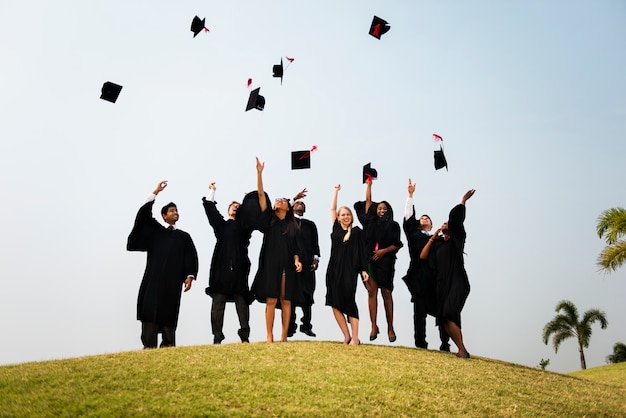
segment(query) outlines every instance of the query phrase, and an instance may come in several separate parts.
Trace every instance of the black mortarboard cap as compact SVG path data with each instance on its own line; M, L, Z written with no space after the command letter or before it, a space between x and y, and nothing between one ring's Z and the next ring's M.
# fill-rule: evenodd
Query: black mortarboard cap
M253 108L259 110L263 111L265 104L265 98L259 94L260 90L260 87L255 89L250 92L249 99L246 107L246 111L253 109Z
M123 86L107 81L103 85L101 91L101 99L115 103L120 93Z
M440 146L440 150L435 150L434 153L434 165L436 170L438 170L444 167L448 170L447 163L444 153L442 148Z
M388 22L376 16L374 16L369 32L369 34L373 36L379 40L383 34L387 33L390 29Z
M284 70L283 65L283 61L281 57L281 61L280 64L277 64L273 66L273 77L282 79L281 80L281 84L282 86L282 81Z
M367 178L371 176L373 180L377 178L377 170L371 167L371 163L369 163L365 165L364 164L362 173L363 177L363 183L366 183Z
M309 169L311 166L311 151L293 151L291 154L291 166L292 170L297 169Z
M191 31L194 32L193 38L194 36L194 38L205 28L205 24L206 18L201 19L197 16L195 16L192 21L191 27Z

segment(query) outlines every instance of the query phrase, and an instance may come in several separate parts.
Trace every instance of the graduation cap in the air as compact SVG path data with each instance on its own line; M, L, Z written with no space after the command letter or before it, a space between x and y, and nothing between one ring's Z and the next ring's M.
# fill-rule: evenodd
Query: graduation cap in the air
M310 151L292 151L291 154L291 170L298 169L310 169L311 165Z
M193 36L194 38L203 30L204 30L208 32L209 30L205 25L206 18L201 19L197 16L195 16L192 21L191 27L191 31L195 34Z
M440 150L435 150L434 153L434 165L436 170L438 170L444 167L446 168L446 171L448 171L447 162L444 153L443 149L440 144Z
M374 16L369 32L369 34L378 39L380 39L383 34L387 33L390 29L388 22L376 16Z
M249 99L246 108L246 112L252 109L256 109L262 111L265 105L265 98L259 94L260 90L260 86L250 92Z
M444 153L442 144L444 139L439 135L433 132L433 139L435 143L440 143L440 149L434 151L434 161L435 169L438 170L446 166L446 171L448 171L447 162Z
M371 163L367 163L367 164L363 166L363 172L362 170L363 179L363 183L366 183L367 180L370 179L372 180L377 178L377 170L371 167Z
M115 103L120 93L123 86L107 81L103 85L101 91L101 99Z
M313 145L311 149L307 151L293 151L291 154L291 166L292 170L297 169L309 169L311 166L311 153L317 150L317 146Z
M280 78L281 82L281 86L282 84L282 80L284 72L283 61L281 56L281 59L280 64L273 65L273 77L278 78Z

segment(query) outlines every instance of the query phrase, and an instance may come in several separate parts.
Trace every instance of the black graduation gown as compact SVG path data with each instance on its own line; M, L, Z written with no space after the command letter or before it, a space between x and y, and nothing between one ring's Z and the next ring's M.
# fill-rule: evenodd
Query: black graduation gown
M344 243L343 239L347 231L343 230L337 219L335 221L331 235L331 251L326 274L326 305L333 307L350 317L359 318L358 310L355 298L357 282L359 273L367 270L367 257L365 249L363 231L358 227L353 227L350 238Z
M419 220L415 216L415 210L409 219L405 219L403 223L403 227L407 240L408 248L410 256L410 263L406 275L402 278L412 296L411 301L414 303L421 303L425 304L427 313L434 316L436 315L436 280L428 261L419 259L421 252L427 243L431 236L422 231Z
M403 245L400 236L400 227L398 223L393 220L393 210L387 201L371 203L368 213L365 213L365 201L359 201L354 204L354 208L358 218L363 227L365 235L365 246L371 268L369 272L373 277L379 287L385 288L393 291L394 285L393 281L395 273L396 254ZM399 248L396 251L385 254L382 258L376 261L372 259L373 254L376 248L385 248L393 244ZM376 210L378 203L385 203L388 209L387 213L382 217L378 217Z
M464 265L463 253L465 244L466 234L463 224L466 210L464 205L459 204L452 209L449 215L448 226L450 237L447 241L440 239L436 241L429 255L429 261L435 272L437 283L437 322L449 320L461 327L461 312L470 291L470 285Z
M314 293L316 286L316 282L315 271L311 271L311 267L314 255L320 255L320 251L318 237L318 232L315 223L307 219L295 219L299 222L300 228L298 242L300 250L300 260L302 264L302 270L298 275L298 280L303 292L302 299L303 306L310 306L314 304Z
M285 233L288 228L288 221L278 219L274 214L269 196L265 193L267 208L264 212L260 212L258 191L247 193L238 211L238 217L242 215L242 221L245 226L260 231L264 234L259 259L258 269L251 287L255 299L264 304L267 298L274 298L279 299L282 276L283 271L286 275L285 288L285 299L297 305L302 303L302 291L298 281L294 263L294 255L300 255L297 240L297 234L290 235ZM280 308L280 302L276 306Z
M127 246L127 251L147 251L147 263L139 291L137 305L137 319L144 322L156 323L161 326L167 326L175 329L177 325L183 283L190 274L196 277L198 270L198 259L196 249L189 234L180 230L168 230L152 217L152 209L154 201L146 203L139 209L133 229L128 237Z
M234 301L234 295L243 295L252 304L253 298L249 289L248 278L251 264L248 255L248 249L252 230L245 228L239 220L224 219L217 209L215 202L208 201L203 197L203 206L209 222L213 229L217 241L214 250L209 273L209 285L206 289L206 293L211 296L218 294L226 295L228 302Z

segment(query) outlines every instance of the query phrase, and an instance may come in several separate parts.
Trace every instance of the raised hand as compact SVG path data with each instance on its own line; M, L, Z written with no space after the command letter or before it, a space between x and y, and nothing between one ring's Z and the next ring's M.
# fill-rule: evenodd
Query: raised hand
M167 187L168 182L167 180L163 180L161 181L160 181L154 190L153 193L156 195L162 191Z

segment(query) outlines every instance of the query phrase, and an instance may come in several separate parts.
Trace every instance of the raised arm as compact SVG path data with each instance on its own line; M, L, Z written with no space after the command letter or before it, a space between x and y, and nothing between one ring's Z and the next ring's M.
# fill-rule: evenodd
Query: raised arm
M305 198L308 191L305 187L304 189L296 194L293 199L294 202L301 199Z
M331 201L331 205L330 209L331 213L331 223L334 224L337 217L337 203L338 193L341 189L341 188L340 184L336 184L338 185L334 186L333 195Z
M260 162L257 156L256 158L257 180L258 199L261 212L265 212L267 209L267 202L265 198L265 193L263 188L262 173L264 167L264 163Z
M470 189L470 190L466 192L462 198L461 203L463 205L465 205L466 201L470 199L474 194L475 193L475 189Z
M167 180L162 180L164 181L160 181L156 187L153 192L154 195L157 195L167 187Z
M372 202L371 195L372 179L373 178L369 177L366 181L366 186L365 207L365 214L368 214L370 206L371 206Z
M413 194L415 190L415 186L416 184L412 182L410 178L408 180L408 189L407 187L408 194L405 209L404 220L408 220L412 217L414 213L413 200Z

